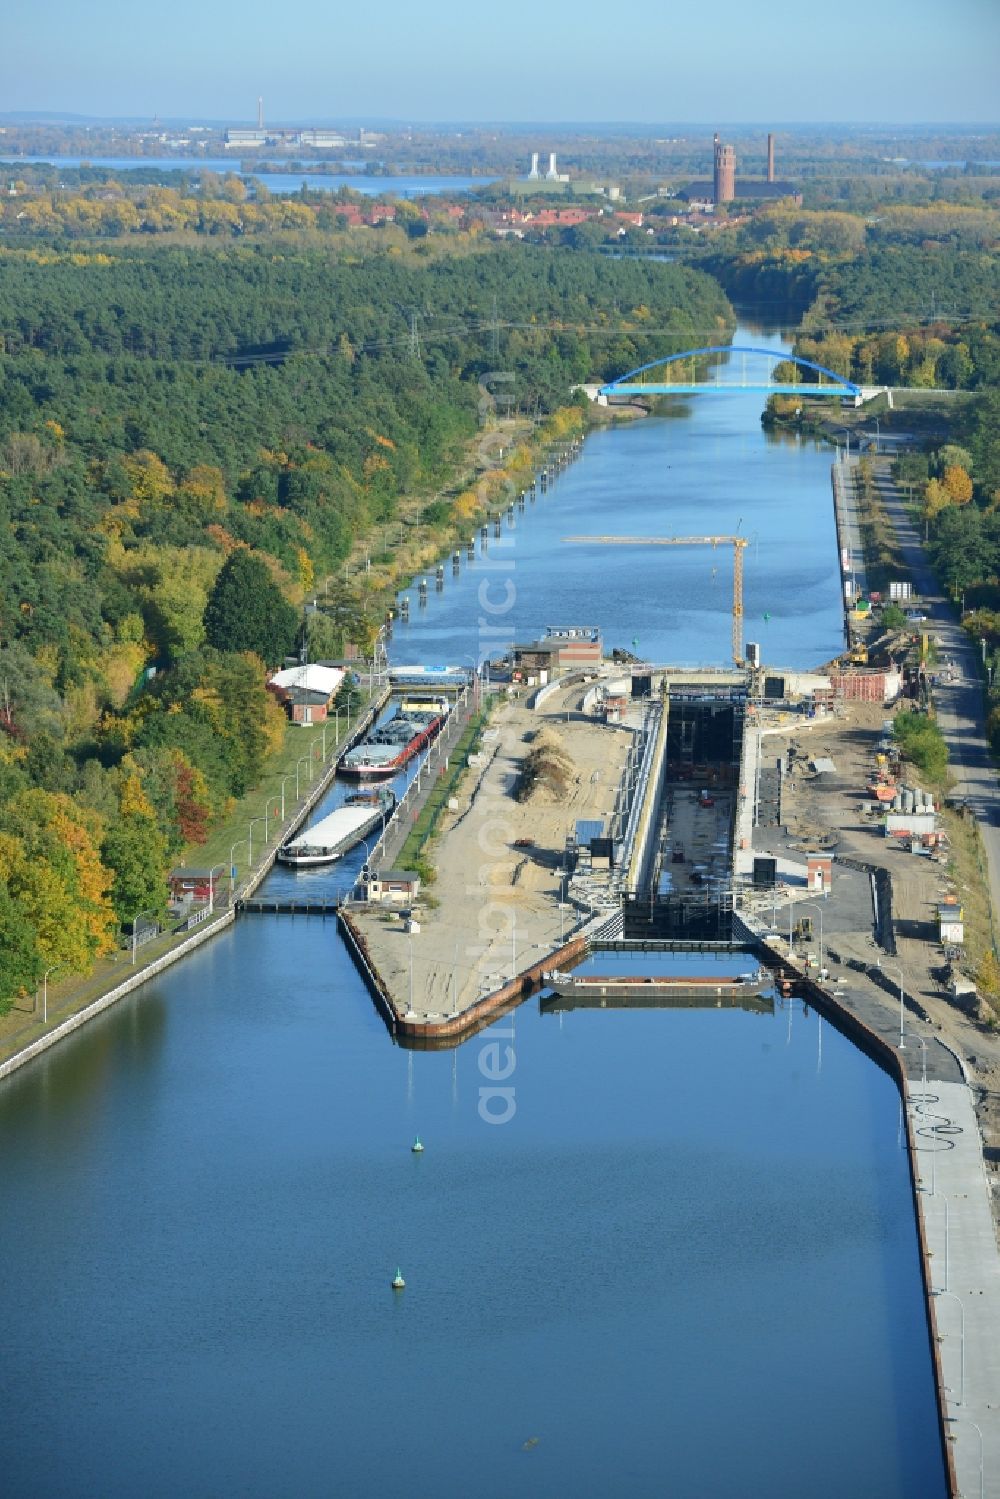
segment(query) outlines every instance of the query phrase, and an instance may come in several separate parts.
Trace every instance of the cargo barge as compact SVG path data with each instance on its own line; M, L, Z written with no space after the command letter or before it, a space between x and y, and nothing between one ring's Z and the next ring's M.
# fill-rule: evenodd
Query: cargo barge
M543 982L559 997L580 1000L631 1000L641 1004L656 1000L691 999L713 1000L722 998L741 999L749 995L758 995L771 982L766 970L758 969L748 973L723 977L575 975L555 970L543 973Z
M438 735L450 709L449 701L442 697L421 697L410 695L402 699L395 714L342 756L338 763L338 772L345 776L363 780L387 779L396 775Z
M280 863L295 867L310 867L334 862L363 839L368 832L377 827L383 828L395 809L396 799L391 791L377 793L360 793L347 799L345 804L282 846L275 855Z

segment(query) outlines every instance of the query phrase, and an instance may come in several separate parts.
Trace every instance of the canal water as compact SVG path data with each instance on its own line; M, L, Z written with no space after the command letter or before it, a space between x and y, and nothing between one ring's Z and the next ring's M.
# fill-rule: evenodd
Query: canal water
M330 921L250 917L0 1087L0 1260L4 1267L0 1469L11 1497L386 1494L579 1496L942 1496L945 1491L898 1093L875 1065L798 1001L763 1013L735 1010L541 1012L535 1000L454 1051L412 1052L393 1046ZM594 435L580 461L516 521L514 625L519 638L551 623L594 623L652 656L724 662L728 647L729 557L718 558L718 584L695 553L627 554L572 552L556 540L570 529L644 533L756 530L759 559L747 590L772 659L806 665L840 643L827 455L764 441L755 397L716 397L681 416ZM478 583L507 576L475 564L395 635L400 660L454 660L479 651ZM398 1264L407 1289L389 1288Z
M341 186L369 196L413 198L431 194L466 193L490 184L496 178L413 174L390 176L369 175L364 172L331 173L310 171L309 167L320 163L303 162L301 170L280 172L244 172L238 155L225 158L33 156L9 157L5 162L0 148L0 164L14 172L19 162L62 166L69 169L87 166L123 173L154 170L195 177L202 171L236 175L247 181L254 179L264 184L273 195L299 192L304 187L313 191L336 192Z

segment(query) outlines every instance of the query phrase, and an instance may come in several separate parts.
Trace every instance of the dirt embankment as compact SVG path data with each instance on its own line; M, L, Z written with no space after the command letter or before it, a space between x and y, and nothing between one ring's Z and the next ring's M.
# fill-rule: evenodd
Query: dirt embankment
M569 787L575 777L574 761L565 748L560 737L552 729L542 728L534 735L531 749L522 762L513 789L514 798L519 802L554 804L566 801Z

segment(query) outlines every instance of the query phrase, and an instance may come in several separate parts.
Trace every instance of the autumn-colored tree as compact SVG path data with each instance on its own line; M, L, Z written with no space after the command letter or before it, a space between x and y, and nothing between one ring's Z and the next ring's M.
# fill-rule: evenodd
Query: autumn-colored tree
M180 751L173 751L175 773L175 804L178 830L184 842L190 844L201 844L206 841L211 812L211 800L206 778Z
M956 505L966 505L972 500L973 488L971 478L964 468L953 465L946 468L943 475L942 484L948 495L950 502Z
M932 478L926 486L924 494L924 513L925 519L932 519L953 503L949 492L941 481Z
M148 450L141 450L122 459L122 464L131 481L133 497L141 507L161 503L174 493L174 483L169 471L158 455Z
M115 915L107 896L111 878L98 853L102 825L97 815L61 793L51 793L37 788L19 793L4 807L0 871L9 893L36 932L37 947L45 967L68 973L87 973L95 958L112 949Z

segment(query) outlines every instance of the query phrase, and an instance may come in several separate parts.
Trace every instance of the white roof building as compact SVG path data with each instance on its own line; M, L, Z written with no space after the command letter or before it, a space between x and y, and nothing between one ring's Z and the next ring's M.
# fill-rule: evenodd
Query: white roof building
M294 689L320 693L329 698L336 693L344 679L345 671L339 668L322 666L315 664L307 664L288 668L278 672L270 679L271 685L287 690Z

